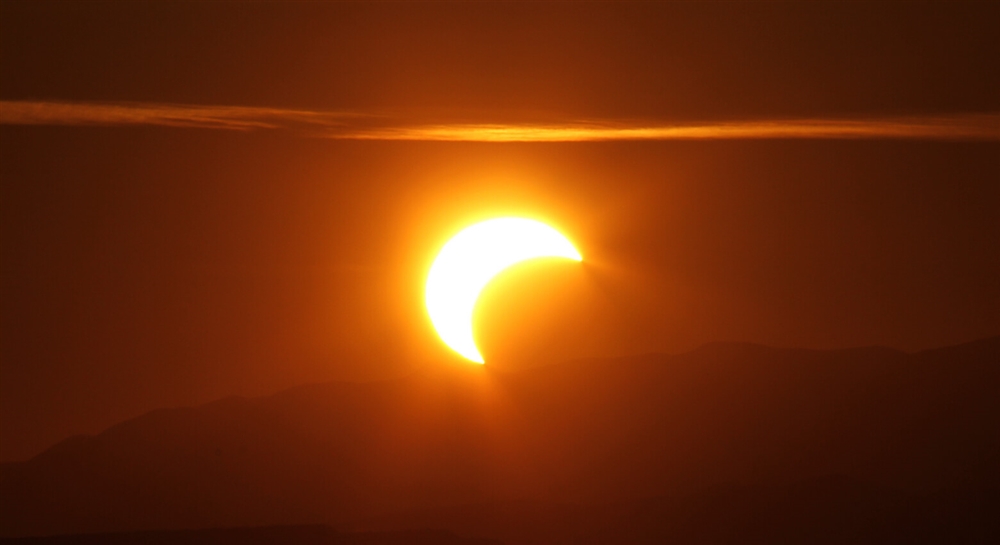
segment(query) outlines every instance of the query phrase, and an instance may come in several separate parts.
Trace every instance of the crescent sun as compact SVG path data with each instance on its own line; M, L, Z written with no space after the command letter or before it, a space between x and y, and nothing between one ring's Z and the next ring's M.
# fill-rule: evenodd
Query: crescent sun
M464 229L446 243L430 267L425 290L425 302L433 326L446 345L467 359L482 364L484 360L473 338L473 312L480 293L495 276L510 266L533 258L552 257L582 261L581 255L567 238L551 227L538 221L522 218L509 217L487 220Z

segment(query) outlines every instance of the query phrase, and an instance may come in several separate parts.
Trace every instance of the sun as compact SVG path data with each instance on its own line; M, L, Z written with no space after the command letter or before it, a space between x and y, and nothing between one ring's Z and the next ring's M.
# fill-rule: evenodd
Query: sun
M483 364L484 360L473 338L473 317L475 306L481 292L495 276L510 266L533 258L552 257L582 261L581 255L570 241L555 229L539 221L514 216L487 220L466 228L449 240L440 251L429 270L425 291L425 303L432 323L439 336L450 348L470 361Z

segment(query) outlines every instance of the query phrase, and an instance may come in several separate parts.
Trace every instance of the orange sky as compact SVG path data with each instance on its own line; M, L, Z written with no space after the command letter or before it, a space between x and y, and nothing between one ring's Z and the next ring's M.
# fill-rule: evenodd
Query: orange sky
M383 376L456 361L434 336L421 307L421 283L434 252L457 228L494 214L526 214L551 222L572 238L587 258L585 266L530 264L502 276L484 295L479 321L481 348L499 367L577 357L682 351L719 339L822 348L881 344L914 351L1000 332L1000 165L997 161L1000 76L992 5L714 3L471 3L1 3L0 8L0 220L2 227L0 460L22 459L73 433L90 432L153 408L203 402L230 394L262 394L309 381ZM505 130L514 143L467 137L485 128ZM341 136L378 136L372 140L316 138L317 126Z

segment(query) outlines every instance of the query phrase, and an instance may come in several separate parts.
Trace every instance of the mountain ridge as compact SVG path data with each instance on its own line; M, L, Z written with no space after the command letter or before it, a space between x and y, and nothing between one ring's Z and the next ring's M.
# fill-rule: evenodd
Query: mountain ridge
M347 525L381 515L470 504L511 501L603 505L665 496L687 496L721 485L783 487L839 474L869 485L918 495L938 490L1000 487L1000 441L992 432L1000 428L1000 336L976 342L912 354L878 348L829 351L773 348L739 343L710 344L686 354L579 360L506 373L478 368L422 373L378 382L331 382L300 386L259 398L229 397L196 407L155 410L91 436L68 439L30 460L0 466L0 537L61 533L304 523Z
M533 369L595 361L625 361L639 359L661 359L681 357L728 348L739 348L760 349L774 351L799 351L807 353L827 353L834 352L847 353L867 351L883 351L890 354L919 356L931 355L957 348L984 347L988 350L1000 343L1000 335L962 343L912 352L908 352L881 345L873 345L825 350L819 349L788 347L774 347L758 343L735 341L715 341L703 344L693 350L676 354L653 352L633 355L603 358L581 358L533 367ZM229 402L261 400L283 395L292 392L335 384L364 384L388 382L407 379L422 372L418 370L405 376L397 378L366 381L335 380L295 385L275 393L258 396L230 395L204 403L186 406L157 408L112 425L99 432L91 434L76 434L59 441L35 456L25 460L0 462L0 467L22 464L44 455L52 450L62 448L64 443L75 443L85 439L96 437L119 426L162 411L182 411L188 409L198 409ZM502 371L506 373L517 373L517 371Z

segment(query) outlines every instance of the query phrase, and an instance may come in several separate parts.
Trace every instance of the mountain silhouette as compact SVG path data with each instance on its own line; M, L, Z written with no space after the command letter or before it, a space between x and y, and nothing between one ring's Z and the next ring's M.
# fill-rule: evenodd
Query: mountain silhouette
M419 373L402 379L364 383L337 382L299 387L262 399L229 398L199 407L157 410L95 435L68 439L29 461L0 465L0 537L128 531L320 523L353 530L447 529L462 535L524 543L801 542L987 542L1000 534L989 513L1000 512L1000 336L958 346L910 354L880 348L816 351L728 343L712 344L686 354L583 360L505 373L478 366Z

